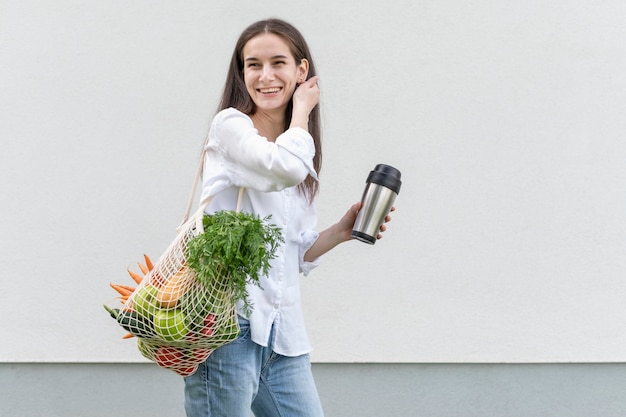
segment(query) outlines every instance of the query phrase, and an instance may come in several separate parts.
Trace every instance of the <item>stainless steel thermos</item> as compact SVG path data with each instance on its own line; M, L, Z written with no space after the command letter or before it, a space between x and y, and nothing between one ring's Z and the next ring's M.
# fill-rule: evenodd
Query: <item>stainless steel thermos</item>
M385 217L389 212L401 187L401 172L392 166L382 164L378 164L369 174L366 181L366 186L361 200L362 204L360 211L358 213L352 232L352 237L369 244L375 244L376 238L380 231L380 227L384 222Z

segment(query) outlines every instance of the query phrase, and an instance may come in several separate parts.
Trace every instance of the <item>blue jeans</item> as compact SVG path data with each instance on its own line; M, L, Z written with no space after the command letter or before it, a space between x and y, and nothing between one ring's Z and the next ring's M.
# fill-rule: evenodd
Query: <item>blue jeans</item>
M287 357L274 353L270 347L262 347L251 340L248 320L240 319L241 333L236 340L215 350L193 375L185 378L185 408L187 417L249 417L251 409L256 417L323 417L323 412L311 371L309 354L296 357Z

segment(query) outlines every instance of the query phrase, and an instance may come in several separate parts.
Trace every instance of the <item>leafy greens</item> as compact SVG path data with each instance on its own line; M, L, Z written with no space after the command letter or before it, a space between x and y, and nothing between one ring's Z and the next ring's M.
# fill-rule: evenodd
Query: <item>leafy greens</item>
M204 215L203 220L204 232L196 236L188 242L187 253L187 259L190 267L196 272L198 280L208 288L217 280L226 279L233 290L232 300L226 300L235 304L238 300L243 300L243 310L245 314L250 314L252 306L248 299L248 292L246 287L248 283L260 286L260 277L268 274L270 266L270 260L276 257L275 251L284 240L280 228L273 224L268 223L271 216L263 218L251 214L229 210L223 210L210 215Z

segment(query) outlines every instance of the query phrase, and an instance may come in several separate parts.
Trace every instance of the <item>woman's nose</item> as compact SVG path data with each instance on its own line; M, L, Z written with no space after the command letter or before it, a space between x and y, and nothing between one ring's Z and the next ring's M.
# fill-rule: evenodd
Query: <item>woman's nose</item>
M261 81L270 81L274 79L274 75L273 70L271 67L272 66L264 65L261 72L261 76L260 77Z

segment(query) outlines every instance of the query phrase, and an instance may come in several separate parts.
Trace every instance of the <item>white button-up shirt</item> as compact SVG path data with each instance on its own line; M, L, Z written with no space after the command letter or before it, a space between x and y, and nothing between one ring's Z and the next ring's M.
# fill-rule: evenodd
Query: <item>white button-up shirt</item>
M318 178L313 166L314 147L312 136L302 128L290 128L272 142L259 135L250 118L242 112L231 108L219 112L213 120L209 133L203 177L202 199L211 195L215 196L206 209L208 214L221 210L235 210L239 187L246 187L241 207L243 211L264 217L271 215L270 222L280 227L285 242L279 247L268 276L261 278L261 288L248 284L249 300L254 305L250 319L252 341L263 346L270 344L274 352L287 356L295 356L310 352L311 347L305 327L301 305L300 288L300 273L306 275L321 261L305 262L302 257L317 239L315 206L296 187L309 175ZM273 340L268 340L272 326L274 326ZM238 312L243 316L240 303Z

